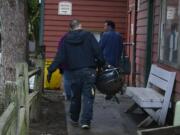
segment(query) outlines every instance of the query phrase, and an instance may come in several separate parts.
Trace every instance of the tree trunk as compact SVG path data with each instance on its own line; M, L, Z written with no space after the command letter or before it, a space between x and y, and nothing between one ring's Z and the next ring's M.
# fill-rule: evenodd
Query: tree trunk
M26 60L27 40L27 32L26 5L26 0L0 0L0 13L2 28L2 62L1 60L2 64L1 63L2 68L0 72L0 91L4 98L4 85L6 81L15 81L16 75L15 65L19 62L25 62ZM5 100L1 100L4 105L3 101Z

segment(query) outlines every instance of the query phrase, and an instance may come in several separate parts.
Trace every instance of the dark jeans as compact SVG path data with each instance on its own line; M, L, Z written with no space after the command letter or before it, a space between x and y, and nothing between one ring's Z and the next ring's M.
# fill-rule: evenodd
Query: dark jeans
M82 68L84 69L77 70L72 72L72 79L71 83L72 93L71 103L70 107L71 119L78 122L80 113L81 111L81 124L90 124L93 114L93 106L95 93L94 88L95 81L96 77L96 73L95 69L87 68ZM82 113L81 110L81 99L82 101Z
M71 78L71 72L68 70L64 70L63 76L64 82L64 87L66 99L69 100L71 99L71 94L72 96L71 92L72 94L71 85L71 81L70 76Z

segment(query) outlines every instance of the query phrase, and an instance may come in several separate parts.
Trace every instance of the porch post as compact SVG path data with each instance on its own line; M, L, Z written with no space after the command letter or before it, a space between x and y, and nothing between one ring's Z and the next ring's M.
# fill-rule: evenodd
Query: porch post
M147 83L149 74L152 62L152 52L153 36L153 20L154 22L153 18L154 20L153 15L154 14L153 11L154 13L153 6L154 0L148 0L148 16L147 20L148 18L147 27L147 37L146 50L146 54L145 69L145 86Z

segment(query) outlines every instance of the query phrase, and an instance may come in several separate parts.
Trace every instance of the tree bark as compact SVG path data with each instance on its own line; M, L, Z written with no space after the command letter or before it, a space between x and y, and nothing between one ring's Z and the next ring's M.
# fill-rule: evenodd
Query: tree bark
M5 98L4 95L4 90L5 82L8 81L15 81L16 77L16 72L15 67L16 63L21 62L25 62L26 60L27 40L27 22L26 15L27 17L26 10L26 0L0 0L0 13L2 29L2 34L1 32L2 40L2 58L1 62L2 62L1 66L0 77L0 95ZM4 104L3 101L5 101L1 98L2 99L1 103Z

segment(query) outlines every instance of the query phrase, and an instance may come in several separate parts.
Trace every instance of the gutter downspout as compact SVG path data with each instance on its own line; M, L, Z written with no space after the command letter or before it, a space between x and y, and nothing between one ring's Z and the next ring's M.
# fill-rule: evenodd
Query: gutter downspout
M147 20L148 18L147 27L147 37L146 52L145 71L145 86L147 83L149 74L152 62L152 46L153 40L152 42L153 38L153 16L154 12L153 7L154 0L148 0L148 16Z
M133 42L132 46L133 50L133 54L132 69L132 85L135 86L136 86L136 74L137 76L136 71L136 44L137 30L137 19L138 5L138 0L135 0L135 4L134 19L134 31Z

